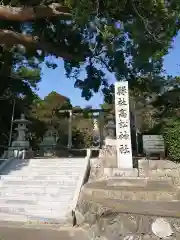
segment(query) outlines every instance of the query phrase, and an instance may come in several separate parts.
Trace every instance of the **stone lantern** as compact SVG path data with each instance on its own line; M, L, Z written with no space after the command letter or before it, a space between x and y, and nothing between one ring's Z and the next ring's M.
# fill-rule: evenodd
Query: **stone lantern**
M48 156L53 156L54 154L54 150L56 149L57 143L57 131L52 127L50 128L48 128L43 138L43 140L40 145L40 150L43 155Z
M8 150L8 157L12 157L12 156L17 158L24 158L25 154L25 152L29 150L30 148L30 144L27 138L28 127L27 129L27 127L31 122L24 118L26 117L22 113L20 119L17 119L12 122L15 124L17 124L17 128L14 129L17 131L17 136L16 140L14 140Z
M105 146L116 146L116 125L113 118L109 118L108 123L106 125L106 133L105 142Z
M106 126L107 137L113 139L117 138L116 137L116 126L113 120L109 120Z

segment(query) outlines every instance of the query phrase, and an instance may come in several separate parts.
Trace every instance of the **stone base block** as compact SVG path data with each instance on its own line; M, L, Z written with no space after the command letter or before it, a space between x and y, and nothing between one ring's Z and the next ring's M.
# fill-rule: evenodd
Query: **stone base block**
M159 179L156 180L147 178L134 177L122 178L117 177L113 177L113 178L108 179L108 186L116 187L120 186L135 187L145 187L160 188L160 189L165 187L170 188L173 186L172 180L170 179L163 180Z
M105 199L130 200L141 200L150 201L148 200L155 201L164 201L179 200L179 195L177 189L170 183L172 182L164 181L148 181L143 183L143 181L140 182L133 185L124 184L122 180L119 181L117 180L113 182L113 180L107 179L108 180L95 181L88 183L84 185L82 193L91 198L96 197L94 198L99 197ZM122 184L117 184L120 183Z
M116 147L112 146L107 146L105 147L99 151L99 158L103 158L110 157L116 158L117 156Z
M149 177L153 178L153 177L155 178L160 177L158 178L166 177L179 178L180 176L180 169L161 169L151 170L151 169L147 171L143 169L139 169L139 176L142 177Z
M104 168L104 176L107 177L138 177L138 169L134 168L132 169L128 169L112 168Z
M125 178L127 177L122 178L124 177L119 178L121 177L113 177L109 179L108 180L108 186L116 187L121 186L136 186L145 187L147 184L147 178L143 178L131 177Z
M149 169L153 170L160 169L175 169L180 168L180 164L178 163L173 162L168 160L153 160L142 159L138 160L138 168L141 169L145 169L143 170Z

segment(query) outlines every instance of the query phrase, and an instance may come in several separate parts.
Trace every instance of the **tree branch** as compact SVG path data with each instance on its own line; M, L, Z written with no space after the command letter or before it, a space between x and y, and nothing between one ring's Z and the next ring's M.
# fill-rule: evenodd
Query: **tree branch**
M37 37L33 37L18 33L10 30L6 30L0 29L0 44L2 44L8 47L11 47L15 45L22 45L27 48L34 48L38 50L42 50L47 52L58 57L60 57L66 60L75 60L84 61L84 57L80 56L72 55L66 52L61 51L60 48L46 42L39 40L39 38Z
M33 20L38 19L49 17L58 16L62 15L67 17L70 18L72 17L69 7L63 6L57 3L53 3L47 6L41 6L41 5L33 7L18 7L4 6L0 5L0 19L10 20L15 21L29 21Z
M149 26L148 19L145 19L138 11L134 3L134 0L131 0L132 6L134 10L137 15L142 21L144 25L145 29L149 34L150 35L153 37L156 42L161 43L163 43L150 31Z

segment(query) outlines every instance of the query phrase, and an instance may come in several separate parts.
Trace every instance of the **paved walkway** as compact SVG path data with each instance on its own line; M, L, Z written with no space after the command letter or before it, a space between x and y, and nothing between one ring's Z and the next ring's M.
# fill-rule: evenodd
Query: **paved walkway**
M61 229L41 229L25 228L6 226L0 226L0 240L47 240L51 240L49 239L56 240L88 240L88 238L86 232L81 229L75 228L64 228L60 230Z

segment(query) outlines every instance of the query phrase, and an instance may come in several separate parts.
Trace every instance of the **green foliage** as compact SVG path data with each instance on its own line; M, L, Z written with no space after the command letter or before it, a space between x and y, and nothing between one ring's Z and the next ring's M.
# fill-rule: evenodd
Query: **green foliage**
M168 156L173 160L180 160L180 153L179 149L180 139L180 121L179 116L180 92L179 77L173 78L171 75L166 77L162 77L158 79L154 84L152 81L150 85L152 90L158 86L159 90L155 92L155 90L151 93L144 88L137 89L137 92L142 92L143 98L137 96L140 94L135 94L136 105L136 109L135 113L136 115L137 125L139 126L139 130L143 133L156 134L162 134L164 135L167 152Z
M168 52L173 37L178 33L180 25L180 6L179 1L173 1L151 0L147 1L105 0L104 1L70 0L59 1L55 1L67 5L72 11L72 19L67 21L66 16L56 16L48 18L38 19L28 22L17 22L2 20L0 22L0 29L11 30L15 32L31 35L47 43L47 46L52 46L59 50L55 54L57 58L63 53L69 54L73 56L73 60L64 60L64 64L67 77L75 79L75 87L79 88L82 92L82 97L88 100L96 93L101 90L104 95L105 100L113 110L114 100L114 85L110 83L106 76L105 71L106 70L114 74L117 80L128 80L130 88L130 97L133 97L136 104L136 112L139 112L143 119L146 130L153 127L156 120L158 124L164 125L163 121L172 114L176 117L176 113L179 108L179 79L166 78L162 77L163 56ZM41 69L43 61L49 67L54 68L58 67L52 61L48 61L49 50L39 51L33 47L26 48L19 45L10 48L0 47L0 75L1 79L0 92L0 96L8 99L6 104L0 103L1 111L0 126L1 124L0 135L4 144L4 133L8 132L11 116L11 112L6 109L12 109L12 98L16 99L16 108L15 115L19 117L20 112L25 111L33 121L33 126L34 138L40 139L44 130L44 126L39 133L39 125L45 126L50 123L54 125L63 136L63 141L66 141L67 131L67 121L62 115L58 113L60 109L68 109L72 108L70 101L56 93L52 93L43 100L37 98L36 94L34 93L41 78ZM92 121L79 119L78 114L74 118L75 126L74 132L79 136L79 140L83 136L88 144L91 142L92 125ZM43 1L35 0L31 1L23 0L12 1L8 0L4 0L3 5L24 6L39 6ZM48 5L53 1L45 0L42 5ZM80 77L84 68L86 73L84 79ZM84 116L89 117L88 111L84 111ZM170 91L169 86L173 86L173 91ZM145 100L151 99L153 104ZM101 106L105 108L108 106Z
M79 81L80 71L79 65L65 61L65 68L69 76L75 77L76 81L75 86L82 90L82 96L88 99L95 93L100 90L104 93L106 102L112 100L110 92L112 87L104 74L104 68L115 74L117 80L128 80L133 88L139 88L139 86L149 88L151 85L151 81L156 81L156 78L161 76L162 70L162 58L168 51L172 37L177 34L179 27L179 13L180 7L179 3L171 3L163 1L124 1L118 1L106 0L102 2L97 1L93 5L91 1L67 1L75 12L76 19L76 31L80 30L83 35L90 51L90 55L86 59L84 66L86 70L87 76ZM137 81L144 79L145 85Z
M92 146L92 136L86 131L82 129L78 129L77 127L74 127L72 133L72 140L73 148L79 149L82 148L87 148Z
M169 121L164 129L164 133L165 141L168 153L169 158L176 161L180 161L180 127L180 121L179 117L178 119L173 118L169 120Z
M79 139L80 140L79 145L79 147L84 148L92 146L93 130L92 113L88 113L90 112L88 110L92 108L90 107L88 107L83 110L82 108L82 112L75 114L74 113L73 124L74 133L77 133L77 139Z
M34 145L38 145L42 139L44 135L46 130L50 127L52 127L57 130L58 134L61 135L61 142L62 146L63 144L67 145L67 138L68 124L66 119L61 117L59 113L59 110L64 109L69 109L72 107L69 99L55 92L50 92L43 100L38 98L34 100L29 111L29 117L31 118L32 122L31 128L32 132L32 140L34 143Z
M117 80L128 80L135 87L138 76L142 76L147 80L149 76L154 79L162 73L162 58L168 51L172 39L178 32L180 24L180 6L179 1L170 1L152 0L146 1L106 0L102 1L72 0L56 1L69 7L72 12L72 18L67 21L67 16L56 16L48 18L38 19L28 22L15 22L2 20L0 24L0 29L10 29L20 33L25 32L39 39L44 41L58 50L54 53L57 57L61 55L61 52L69 54L73 56L73 60L65 60L64 63L67 76L75 79L75 86L81 89L83 97L89 100L94 94L101 90L104 94L106 98L111 97L108 90L112 87L109 82L104 73L105 69L111 72L116 76ZM46 61L49 54L48 50L38 51L33 48L24 48L17 47L16 54L22 61L27 60L29 65L32 60L32 65L37 65L34 58L39 62ZM10 1L12 0L4 0L3 5L24 6L37 6L41 4L47 5L53 2L48 0L41 1L37 0L30 1L24 0ZM86 70L86 75L84 79L80 78L82 69ZM47 62L46 65L55 69L56 64Z
M34 92L40 80L40 62L34 57L30 57L21 52L21 50L16 47L9 49L3 48L5 47L0 46L0 79L1 77L0 94L1 98L0 103L1 114L0 121L1 128L0 129L0 143L6 145L8 144L8 140L9 136L11 119L12 118L13 102L13 98L16 102L15 107L15 118L19 118L20 114L23 112L27 113L28 108L32 102L38 96Z
M33 103L31 107L30 114L31 119L32 123L31 127L32 135L32 142L34 146L38 146L38 145L42 139L45 132L49 127L53 127L57 130L58 134L58 147L67 147L68 139L68 124L69 112L61 112L61 110L68 110L73 108L69 99L55 92L52 92L42 100L37 98ZM73 114L73 119L72 123L73 127L72 132L72 143L75 148L84 148L92 145L92 131L93 127L91 118L91 114L89 114L88 109L91 109L91 107L87 107L82 113L77 113ZM81 107L75 107L74 110L81 110Z

